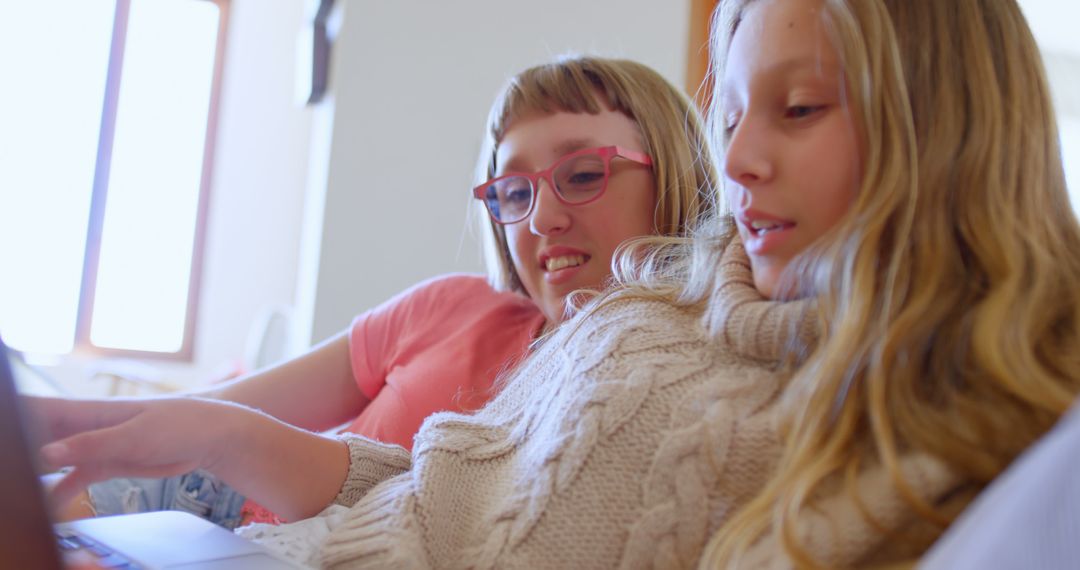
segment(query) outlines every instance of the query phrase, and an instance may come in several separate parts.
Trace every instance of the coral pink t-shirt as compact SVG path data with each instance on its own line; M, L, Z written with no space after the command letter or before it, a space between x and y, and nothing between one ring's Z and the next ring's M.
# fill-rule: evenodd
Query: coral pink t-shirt
M451 273L418 284L354 319L349 336L349 348L353 374L360 390L371 402L345 430L411 450L414 436L427 416L440 411L476 411L495 395L493 383L500 374L519 362L544 325L545 318L531 301L518 294L495 291L482 276ZM242 507L242 525L253 522L280 523L279 517L249 499Z
M474 412L494 396L493 381L503 372L520 361L545 323L543 315L531 301L518 294L494 291L482 276L454 274L434 278L416 285L383 304L357 317L352 324L349 340L353 374L361 391L371 402L346 430L374 439L411 449L415 434L426 417L440 411Z

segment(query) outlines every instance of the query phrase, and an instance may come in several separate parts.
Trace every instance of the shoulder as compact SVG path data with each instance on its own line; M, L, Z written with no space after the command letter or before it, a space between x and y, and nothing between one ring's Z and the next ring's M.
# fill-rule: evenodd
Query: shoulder
M527 300L522 296L514 293L497 291L488 282L485 277L477 274L454 273L436 276L415 284L388 301L385 305L393 307L406 307L413 311L419 311L425 314L434 311L458 311L501 304L517 304Z
M408 327L414 329L418 323L431 319L442 320L446 319L447 313L460 305L461 300L489 295L494 292L482 276L466 274L447 274L433 277L417 283L398 293L377 306L356 316L353 320L351 329L375 326L384 327Z
M675 340L701 340L703 331L700 321L700 311L691 308L678 306L666 300L638 297L615 297L585 308L573 319L564 326L564 336L575 344L594 342L602 338L619 338L647 336L655 340L669 342Z
M405 335L413 342L428 343L445 341L448 334L459 334L466 331L479 331L485 334L493 328L512 330L536 327L536 319L543 317L535 305L526 297L517 293L497 291L481 275L457 273L437 276L418 283L377 307L353 319L353 328L381 328L391 332L392 336ZM407 339L396 339L400 343Z
M414 285L404 292L411 297L478 294L483 295L495 295L499 293L493 289L484 276L478 274L462 273L449 273L440 275L426 279Z
M658 365L669 365L673 374L678 362L701 361L707 358L709 343L701 324L699 311L661 300L628 297L611 299L594 306L587 306L575 317L561 326L558 331L544 342L538 354L539 359L561 364L565 374L592 376L599 378L621 377L633 370L640 370ZM575 382L589 383L580 376Z

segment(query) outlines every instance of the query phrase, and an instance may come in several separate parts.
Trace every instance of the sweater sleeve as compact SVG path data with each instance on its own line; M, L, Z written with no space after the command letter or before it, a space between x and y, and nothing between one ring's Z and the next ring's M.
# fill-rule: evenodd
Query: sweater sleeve
M349 470L341 489L333 502L350 508L373 487L383 481L392 478L409 470L412 462L410 453L400 446L384 444L361 436L344 433L337 436L340 440L345 442L349 450L350 460Z

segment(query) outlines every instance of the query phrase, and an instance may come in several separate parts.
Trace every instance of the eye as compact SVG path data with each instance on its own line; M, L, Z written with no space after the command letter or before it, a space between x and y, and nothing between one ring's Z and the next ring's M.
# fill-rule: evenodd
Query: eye
M739 122L739 117L736 115L729 115L724 119L723 128L724 135L729 138L731 137L738 126Z
M822 105L794 105L786 108L785 113L785 118L798 119L805 118L815 114L826 107Z
M569 177L568 182L572 184L589 184L598 181L604 177L603 171L583 171L574 173Z
M605 177L605 162L598 156L587 155L572 158L559 165L552 174L559 193L572 199L578 199L567 195L571 193L590 192L600 188Z
M519 186L510 189L506 192L505 199L506 202L520 204L527 204L531 199L531 188L527 186Z
M490 195L493 190L494 195L503 208L516 208L523 209L527 208L532 198L532 189L531 184L528 178L520 176L509 176L498 180L489 190Z

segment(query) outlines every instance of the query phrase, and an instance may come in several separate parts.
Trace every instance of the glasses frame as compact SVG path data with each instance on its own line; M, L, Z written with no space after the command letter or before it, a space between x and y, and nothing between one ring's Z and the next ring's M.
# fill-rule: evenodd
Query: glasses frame
M473 188L473 196L483 203L491 219L499 225L511 225L528 219L535 208L541 180L547 181L549 188L560 203L570 206L579 206L594 202L602 197L606 192L611 175L611 162L616 156L651 168L653 164L651 156L645 153L628 149L615 145L610 146L587 148L572 152L562 156L546 169L532 173L522 172L509 172L489 180ZM604 176L602 188L593 196L581 202L572 202L564 198L558 190L553 175L554 171L569 160L586 155L598 155L604 160ZM512 221L505 222L497 219L486 197L486 189L503 179L522 177L528 179L533 190L529 206L521 218Z

